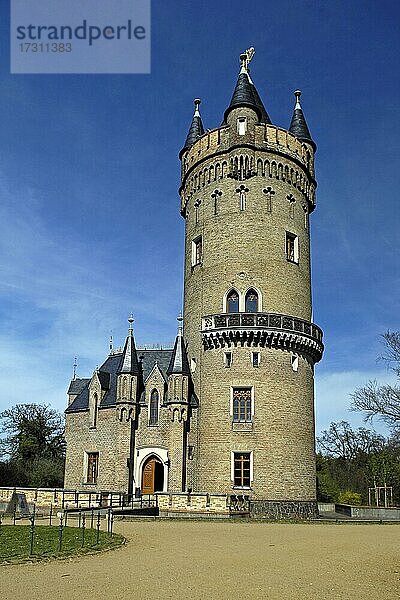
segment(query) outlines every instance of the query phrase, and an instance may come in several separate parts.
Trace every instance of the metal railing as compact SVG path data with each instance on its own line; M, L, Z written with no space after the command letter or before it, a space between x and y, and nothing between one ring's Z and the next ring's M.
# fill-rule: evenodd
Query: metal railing
M206 333L213 330L230 329L241 328L246 329L250 328L261 329L281 330L293 332L305 335L321 343L322 343L323 332L318 326L308 321L288 315L275 313L226 313L203 316L202 323L202 332Z

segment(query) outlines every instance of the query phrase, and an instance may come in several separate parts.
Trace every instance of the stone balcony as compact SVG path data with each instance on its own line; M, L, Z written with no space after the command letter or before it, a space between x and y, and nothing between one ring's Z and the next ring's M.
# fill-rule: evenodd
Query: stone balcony
M270 347L294 352L309 358L315 363L321 359L324 347L322 341L323 335L322 331L317 325L299 318L287 315L274 313L224 313L202 317L202 342L205 350L236 346Z

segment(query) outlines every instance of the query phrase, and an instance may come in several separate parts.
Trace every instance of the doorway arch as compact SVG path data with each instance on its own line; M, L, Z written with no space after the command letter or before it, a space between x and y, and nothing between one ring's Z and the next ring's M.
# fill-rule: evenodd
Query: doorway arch
M164 488L164 464L154 455L150 455L143 464L141 480L141 490L142 494L153 494L157 492L162 492Z

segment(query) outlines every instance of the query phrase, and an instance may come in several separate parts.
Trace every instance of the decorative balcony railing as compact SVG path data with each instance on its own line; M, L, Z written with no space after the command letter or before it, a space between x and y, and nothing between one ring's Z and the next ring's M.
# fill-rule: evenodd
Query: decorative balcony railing
M315 363L321 359L323 351L323 332L318 326L308 321L288 315L273 313L231 313L204 316L202 320L202 339L205 350L227 346L238 345L278 347L282 349L290 350L308 355Z

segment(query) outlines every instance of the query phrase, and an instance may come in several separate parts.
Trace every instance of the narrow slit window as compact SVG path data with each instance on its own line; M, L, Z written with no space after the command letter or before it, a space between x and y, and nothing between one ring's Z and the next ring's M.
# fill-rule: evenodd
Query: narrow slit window
M232 364L232 352L225 352L224 355L224 364L226 368L230 368Z
M238 135L245 135L247 130L247 121L246 117L239 117L237 121L237 129Z
M203 250L202 237L200 236L193 240L192 245L192 266L196 266L201 264L202 263L203 255Z
M299 255L298 236L289 232L286 232L286 257L289 262L298 263L299 261Z
M299 365L299 360L298 356L294 355L292 355L291 358L291 362L292 370L297 373Z
M258 368L260 365L260 353L258 352L252 352L252 366L256 368Z
M99 453L95 452L87 453L87 475L86 482L89 484L95 484L97 481L98 473Z
M158 392L155 388L151 393L150 397L149 424L150 425L156 425L158 424L159 404L159 394Z

